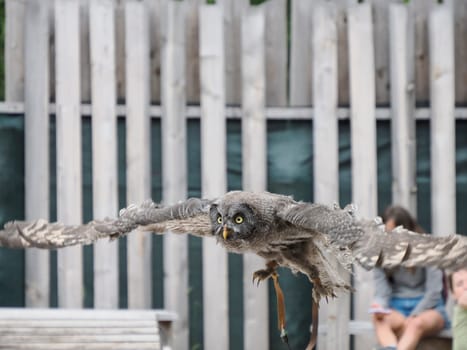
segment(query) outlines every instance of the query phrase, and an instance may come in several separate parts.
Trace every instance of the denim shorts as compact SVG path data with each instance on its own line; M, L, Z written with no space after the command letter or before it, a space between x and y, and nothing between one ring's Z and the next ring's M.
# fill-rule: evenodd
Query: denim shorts
M402 314L406 317L408 317L415 307L416 307L423 297L424 296L419 296L421 297L405 298L395 297L391 298L389 304L390 308L394 309ZM439 312L442 316L444 320L445 324L444 328L448 330L451 326L450 321L447 315L445 308L444 303L442 299L440 299L437 305L433 309Z

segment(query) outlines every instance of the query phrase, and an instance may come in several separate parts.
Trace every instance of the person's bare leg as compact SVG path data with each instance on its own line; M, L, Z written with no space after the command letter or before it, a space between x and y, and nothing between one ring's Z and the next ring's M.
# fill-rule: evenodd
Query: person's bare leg
M407 319L403 333L399 341L397 349L400 350L414 350L421 338L430 335L436 334L444 328L444 320L441 314L435 310L427 310L414 317L410 317Z
M404 325L405 317L397 311L393 310L390 314L386 315L377 314L373 315L373 322L375 329L376 336L379 344L384 347L387 346L393 346L397 345L397 335Z

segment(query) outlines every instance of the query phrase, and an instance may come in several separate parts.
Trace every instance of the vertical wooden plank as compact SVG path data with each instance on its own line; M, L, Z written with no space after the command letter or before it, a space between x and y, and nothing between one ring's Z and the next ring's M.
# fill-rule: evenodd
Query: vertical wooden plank
M265 3L266 21L266 74L267 79L266 90L266 106L286 106L287 102L287 0L270 0Z
M314 201L331 205L339 202L339 183L338 128L337 111L338 97L338 68L337 63L338 59L337 52L338 35L337 28L337 9L334 4L321 2L317 2L313 12L312 20L313 28L312 46L313 56L313 103L314 107L313 128ZM350 318L350 294L341 292L338 297L320 305L320 321L327 324L327 332L326 337L319 337L318 348L323 349L349 349L348 322ZM335 267L344 273L345 269L334 261Z
M348 45L348 33L347 14L348 0L335 0L337 11L336 18L337 16L338 45L338 68L339 66L338 75L338 106L347 106L350 104L349 79L349 68Z
M80 47L81 59L80 63L81 73L81 98L83 102L89 102L91 98L91 73L90 50L90 44L89 9L90 2L95 0L80 0Z
M167 0L144 0L145 5L148 9L149 16L150 44L150 65L151 85L150 89L151 97L150 99L151 103L160 103L161 99L160 92L160 85L161 87L160 76L161 65L160 58L160 52L162 43L161 40L160 24L161 8L161 2Z
M200 27L199 37L201 100L201 147L202 197L207 198L214 198L223 195L227 189L227 177L225 99L223 18L221 5L200 5L199 10ZM228 349L229 345L228 292L228 263L226 251L213 239L204 239L203 243L203 281L204 349ZM213 171L212 160L215 159L217 171Z
M92 97L92 145L93 151L92 158L93 180L93 216L97 219L118 215L117 140L115 53L115 23L114 4L113 0L92 0L89 9L91 69ZM99 308L118 308L118 241L111 242L104 241L94 243L94 307Z
M24 101L24 95L24 45L25 7L24 1L16 0L6 0L5 5L5 50L4 54L5 70L5 101Z
M235 104L237 105L241 103L242 90L241 69L241 18L244 11L249 5L249 0L217 0L223 6L224 22L225 44L224 48L225 52L225 67L226 89L226 104Z
M454 106L455 102L454 63L454 29L452 8L447 5L439 4L431 10L429 17L430 70L431 100L431 160L432 164L431 169L432 184L431 188L432 194L432 230L434 234L440 235L456 232L456 180L455 157L455 127Z
M39 0L25 2L25 29L24 33L25 79L25 195L25 211L26 219L49 218L49 77L49 4ZM27 307L48 307L50 291L49 282L49 252L45 250L29 249L25 253L25 277L26 281L25 302ZM12 92L13 97L21 97Z
M149 32L147 12L143 2L130 0L125 3L125 47L126 69L126 91L127 113L126 126L127 134L126 139L127 165L127 203L139 203L151 197L150 182L150 127L149 104ZM128 268L128 308L151 308L151 234L147 232L134 232L128 236L127 244Z
M167 1L163 10L162 31L163 35L161 85L162 103L162 156L163 198L164 204L173 204L187 197L187 166L186 143L186 116L185 31L185 6L183 2L173 1ZM186 235L166 234L164 238L164 307L177 312L178 318L174 325L174 349L188 350L189 345L188 312L188 239Z
M390 87L389 83L390 79L389 56L389 43L388 26L389 14L388 9L390 1L385 0L372 0L373 8L373 13L374 19L373 24L375 55L375 97L376 105L388 105L390 101Z
M291 15L290 60L289 82L290 94L289 102L291 106L303 106L311 104L312 93L311 89L312 67L311 44L310 40L304 40L304 32L307 36L311 34L311 14L313 1L307 0L295 0L291 2Z
M265 191L267 186L267 131L265 113L265 95L266 91L265 82L265 6L252 6L248 10L242 20L242 109L243 113L242 120L242 155L243 189L247 191ZM257 256L250 254L244 254L243 260L244 319L244 349L268 349L268 302L267 283L261 283L259 287L254 286L251 282L253 272L263 268L265 261Z
M405 4L390 4L389 13L390 54L391 108L392 112L391 127L391 134L393 181L392 185L393 203L404 206L409 209L411 213L416 214L417 195L416 174L416 155L415 122L414 110L415 106L414 65L414 31L413 22L409 15L409 7Z
M200 101L200 75L199 68L200 70L199 57L199 13L198 9L200 3L206 2L202 0L185 0L185 38L186 47L185 50L186 58L185 62L186 66L186 95L187 103L192 104L198 104Z
M56 53L55 57L56 69L56 100L57 156L57 220L69 224L80 224L82 220L82 169L81 164L82 154L81 150L80 77L80 23L79 0L73 0L63 1L55 0L55 41ZM73 308L81 308L83 301L83 295L82 246L61 249L57 253L58 277L58 302L60 307Z
M377 213L377 175L376 140L374 54L371 5L367 3L355 3L350 5L348 12L348 20L350 79L351 116L352 197L359 210L359 215L366 217L375 217ZM355 305L355 319L370 321L369 315L366 311L369 303L373 296L373 281L371 273L355 265L355 286L357 290L354 297ZM374 342L374 335L358 335L356 339L356 349L370 349Z
M115 27L116 34L116 69L117 91L117 101L125 101L125 93L126 89L125 82L125 41L126 41L125 34L125 3L122 1L115 1Z
M428 103L430 91L429 78L428 26L427 22L428 13L433 3L432 1L418 0L414 0L409 2L409 6L411 9L411 15L414 19L415 41L415 97L417 103Z
M455 27L454 31L455 39L455 69L456 75L455 82L456 86L455 90L456 96L456 103L460 105L465 105L467 101L467 40L464 39L467 37L467 1L455 1L454 5Z

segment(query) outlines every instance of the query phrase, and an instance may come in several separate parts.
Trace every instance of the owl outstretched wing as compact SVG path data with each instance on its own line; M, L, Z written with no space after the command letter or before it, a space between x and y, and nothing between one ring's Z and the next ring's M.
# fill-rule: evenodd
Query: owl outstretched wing
M285 207L277 214L282 219L302 229L298 231L303 241L307 239L306 235L308 231L308 240L321 236L325 237L330 248L338 254L348 254L367 270L375 267L390 268L398 266L412 267L419 266L434 266L449 271L463 267L467 267L467 236L455 234L444 236L417 233L398 227L391 231L386 231L380 217L373 220L359 218L354 207L350 205L343 209L317 204L299 202ZM337 259L345 262L347 259Z
M92 243L99 239L106 238L115 239L127 234L137 228L158 233L169 231L177 233L189 233L200 236L208 236L212 234L208 213L212 201L196 198L192 198L171 206L162 206L151 201L146 201L139 205L131 205L120 211L118 218L109 218L102 220L95 220L83 225L66 225L58 222L50 223L42 219L31 221L13 221L5 224L4 229L0 231L0 246L12 248L22 248L33 247L51 249L80 244L84 245Z

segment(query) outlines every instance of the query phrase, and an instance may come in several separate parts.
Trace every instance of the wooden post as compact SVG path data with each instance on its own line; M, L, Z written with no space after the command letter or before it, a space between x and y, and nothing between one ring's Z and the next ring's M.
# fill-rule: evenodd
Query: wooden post
M348 15L349 55L350 75L351 117L351 146L352 168L352 196L354 204L358 207L359 215L370 218L377 215L377 175L376 138L374 56L371 7L370 3L356 4L349 6ZM371 320L366 310L373 297L373 283L372 274L355 265L355 287L357 291L354 298L355 302L355 318L359 320ZM374 343L374 336L358 335L356 339L356 349L370 348Z
M126 124L127 180L127 203L139 203L151 197L150 166L150 135L149 98L149 33L147 13L143 2L131 0L125 3L125 39L126 75L126 92L127 114ZM138 231L130 234L127 241L128 269L128 308L151 308L151 233Z
M265 114L265 19L264 6L252 6L247 11L242 21L242 109L243 113L242 122L242 153L243 189L247 191L265 191L267 186L267 130ZM267 283L262 283L257 287L251 283L253 271L264 268L265 261L257 256L247 253L243 256L244 314L244 350L257 349L269 349L268 334L268 300Z
M186 199L187 191L186 121L185 38L185 22L184 3L176 1L167 1L162 13L163 23L161 31L163 35L161 84L162 104L162 118L161 122L162 134L162 160L163 198L164 204L173 204L178 201ZM178 316L173 329L175 349L187 350L189 346L188 309L188 237L184 235L169 234L164 235L164 307L176 312Z
M116 216L118 212L117 145L116 94L115 59L115 27L114 2L110 0L95 0L90 3L90 36L92 103L92 142L93 150L92 154L93 184L93 216L97 219ZM94 307L99 308L118 308L119 303L118 286L118 242L99 241L94 244Z
M50 3L39 0L29 1L25 4L25 22L24 63L25 82L24 86L25 102L25 214L27 220L42 218L49 218L49 114L49 8ZM26 281L25 302L27 307L48 307L50 291L49 282L49 252L45 250L29 249L25 252L25 263L26 267L25 276ZM7 93L8 98L21 98L21 92ZM7 66L7 70L14 70L14 67ZM7 84L11 82L8 77ZM5 62L9 64L9 59Z
M455 151L454 84L454 32L452 8L447 5L441 4L433 8L429 16L430 71L431 97L431 143L432 211L432 233L439 235L456 233L456 184Z
M199 10L200 28L199 37L201 101L201 151L202 194L203 198L213 198L223 195L227 189L226 129L225 104L224 49L222 6L218 5L200 5ZM203 239L203 267L204 349L228 349L229 345L228 284L228 263L226 250L213 239Z
M56 92L57 164L57 220L69 224L82 224L82 183L81 118L80 107L81 103L80 78L80 24L79 1L75 0L66 1L55 0L55 36ZM77 246L58 250L57 254L58 276L58 302L60 307L71 308L82 308L83 299L82 246Z
M290 106L301 106L310 105L312 96L311 87L312 61L310 44L310 40L304 40L304 32L308 36L311 31L311 10L314 2L307 0L295 0L291 2L291 10L292 14L291 29L290 68L289 74L290 84Z
M313 101L314 109L313 126L314 198L315 202L331 205L339 202L339 180L338 169L339 165L338 146L338 121L337 117L338 91L337 40L338 42L336 11L335 5L323 3L316 4L313 13L313 26L312 49L314 54L313 61ZM326 337L320 337L318 347L322 349L349 349L349 342L348 323L350 319L350 295L346 293L340 293L337 299L332 299L327 303L320 304L320 321L327 324L327 332ZM335 268L341 270L345 275L345 269L334 261Z
M415 121L414 111L415 105L414 64L414 27L409 15L409 7L405 4L390 4L389 19L390 45L390 59L391 65L390 70L391 92L391 134L393 181L392 185L393 203L404 206L415 216L417 212L416 207L417 194L416 183L416 154Z

